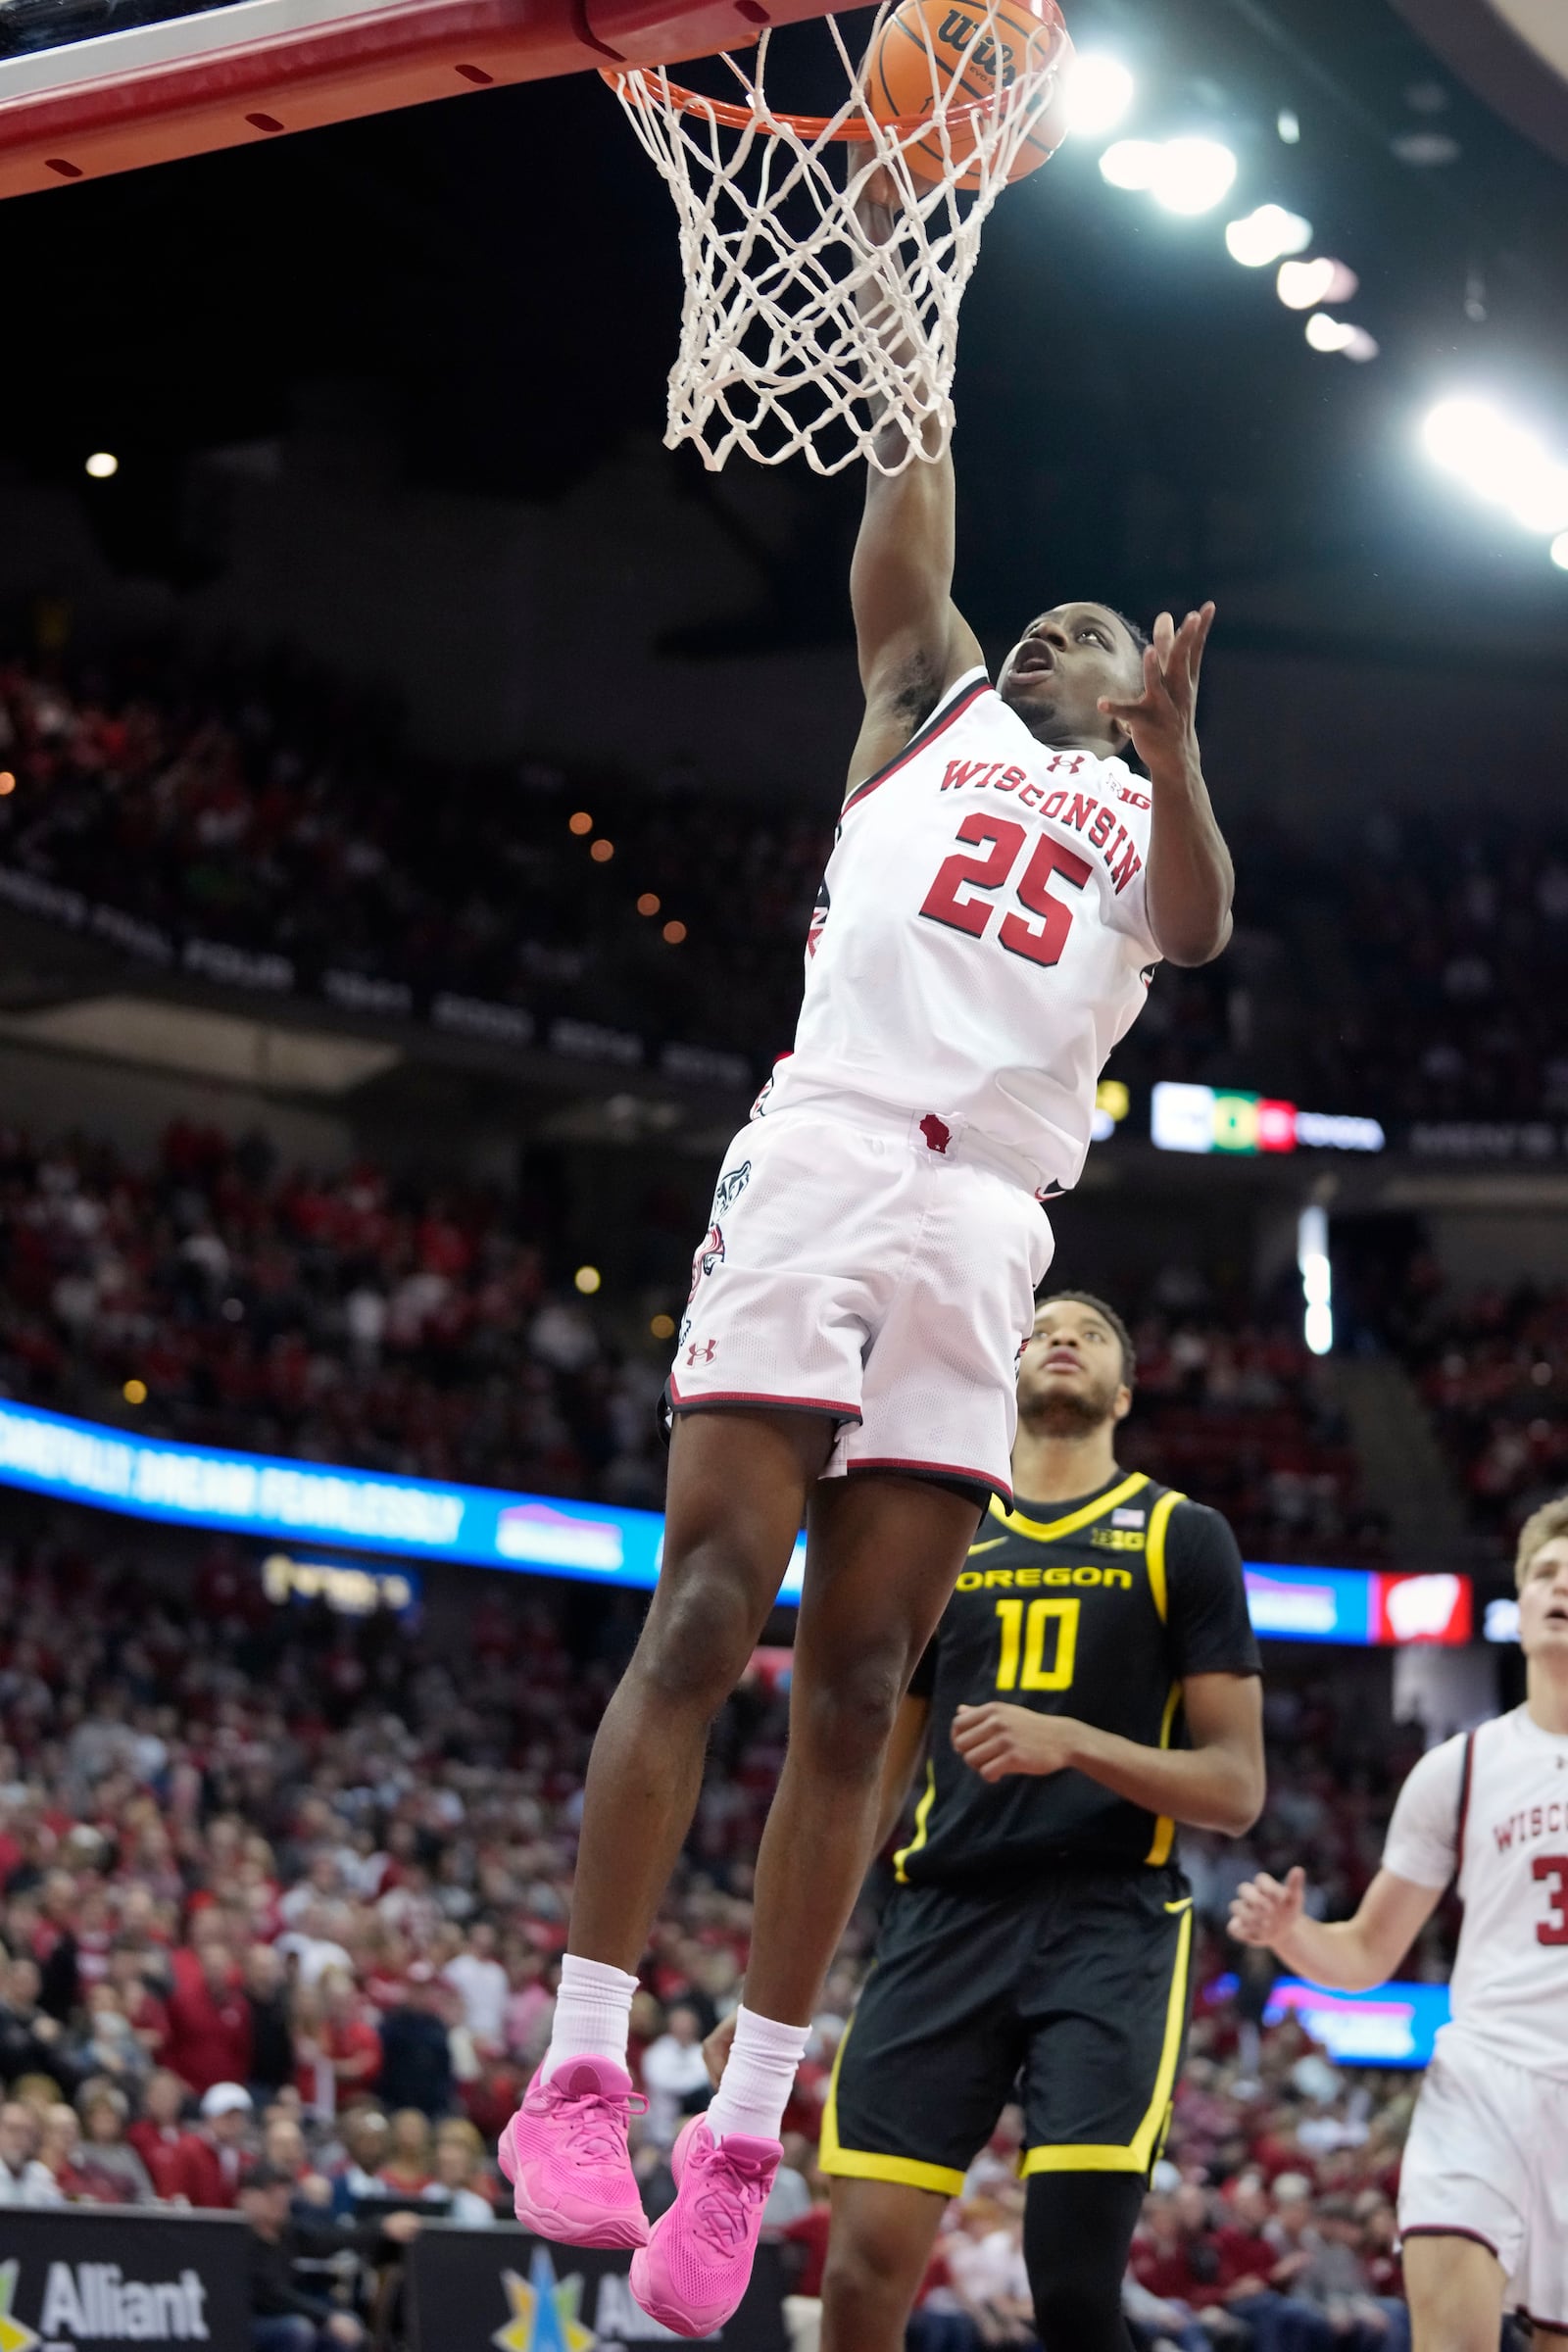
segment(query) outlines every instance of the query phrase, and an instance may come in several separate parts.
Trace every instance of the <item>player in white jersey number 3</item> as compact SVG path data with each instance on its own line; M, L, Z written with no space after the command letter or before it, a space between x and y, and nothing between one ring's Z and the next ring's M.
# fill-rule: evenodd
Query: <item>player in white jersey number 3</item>
M1429 1752L1410 1775L1396 1806L1381 1868L1351 1921L1324 1925L1305 1915L1299 1868L1282 1885L1263 1875L1239 1890L1230 1923L1241 1941L1269 1946L1293 1969L1316 1983L1347 1990L1375 1986L1391 1975L1452 1881L1465 1907L1451 1987L1452 2008L1419 2096L1402 2168L1398 2207L1415 2352L1495 2352L1504 2305L1533 2321L1535 2352L1568 2352L1568 1497L1539 1509L1522 1529L1516 1564L1521 1642L1528 1664L1525 1705Z
M779 2154L778 2127L824 1976L872 1855L884 1748L910 1676L947 1602L988 1495L1008 1495L1017 1357L1053 1250L1042 1198L1076 1181L1087 1150L1099 1070L1143 1004L1151 965L1206 962L1229 938L1232 866L1210 809L1193 722L1198 670L1213 609L1158 621L1150 648L1105 605L1070 602L1039 614L989 684L978 642L952 603L955 485L947 458L869 479L851 583L865 707L819 919L811 927L796 1051L725 1155L676 1353L664 1564L639 1646L601 1725L589 1769L570 1928L551 2046L501 2150L522 2222L567 2243L632 2245L631 2288L648 2312L683 2336L714 2331L740 2301ZM650 1929L696 1808L709 1725L745 1670L806 1517L809 1554L796 1642L789 1750L758 1860L747 1990L722 2084L673 2152L679 2196L649 2236L625 2150L627 2013Z

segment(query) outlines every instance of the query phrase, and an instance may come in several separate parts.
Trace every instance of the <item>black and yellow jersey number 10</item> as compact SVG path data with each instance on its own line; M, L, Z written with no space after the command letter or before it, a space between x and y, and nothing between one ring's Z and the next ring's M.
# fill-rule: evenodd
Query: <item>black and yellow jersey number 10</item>
M1037 1599L1027 1603L1017 1598L999 1599L996 1604L1001 1631L997 1690L1054 1691L1067 1690L1072 1683L1082 1603L1077 1597Z

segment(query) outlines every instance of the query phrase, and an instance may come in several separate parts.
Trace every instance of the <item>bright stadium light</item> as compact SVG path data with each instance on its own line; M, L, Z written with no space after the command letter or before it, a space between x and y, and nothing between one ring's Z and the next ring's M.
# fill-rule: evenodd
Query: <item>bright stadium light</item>
M1359 281L1356 273L1344 264L1327 257L1321 257L1308 262L1291 260L1281 264L1276 282L1279 298L1286 307L1296 310L1311 310L1328 303L1339 304L1350 299L1358 289Z
M1308 1349L1316 1355L1327 1355L1333 1348L1332 1281L1327 1213L1321 1205L1314 1204L1302 1209L1298 1221L1298 1257L1304 1301L1303 1337Z
M1568 467L1547 459L1524 485L1511 504L1515 517L1525 529L1550 536L1568 530Z
M1238 165L1235 153L1216 141L1200 137L1185 137L1169 140L1158 151L1150 188L1156 202L1164 209L1179 216L1195 217L1208 212L1224 200L1237 177Z
M1106 149L1100 159L1100 172L1108 184L1130 192L1145 192L1151 187L1159 151L1155 143L1146 140L1121 140Z
M1317 351L1337 354L1354 363L1363 364L1379 357L1380 346L1367 330L1351 322L1337 319L1319 311L1308 318L1304 331L1308 344Z
M1506 510L1523 529L1554 539L1568 529L1568 466L1558 460L1540 437L1482 397L1460 396L1442 401L1428 414L1421 431L1428 457L1482 498Z
M1553 542L1550 551L1551 563L1568 573L1568 531L1564 531Z
M1312 239L1312 224L1307 220L1275 204L1264 204L1247 216L1228 223L1225 234L1227 248L1234 260L1247 268L1261 268L1303 252Z
M1067 75L1065 99L1069 130L1076 135L1093 136L1104 133L1122 120L1132 102L1135 86L1132 74L1119 59L1104 53L1090 52L1077 56Z
M101 480L112 478L119 471L119 459L108 451L100 451L87 456L84 468L90 479Z

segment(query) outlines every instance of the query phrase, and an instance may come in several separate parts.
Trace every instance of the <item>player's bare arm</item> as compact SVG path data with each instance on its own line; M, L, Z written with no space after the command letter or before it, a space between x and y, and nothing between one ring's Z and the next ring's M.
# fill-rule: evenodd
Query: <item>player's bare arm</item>
M1200 667L1216 608L1210 602L1176 625L1168 612L1157 616L1152 644L1145 650L1143 691L1132 698L1101 697L1099 710L1124 726L1151 778L1153 805L1145 901L1152 930L1165 959L1179 966L1202 965L1223 952L1233 929L1234 866L1214 816L1203 773L1195 722Z
M864 511L851 570L851 592L866 715L852 759L848 782L852 789L898 753L947 690L965 670L984 664L979 643L953 604L956 491L951 454L909 465L894 477L868 466ZM888 176L879 172L858 207L859 222L871 243L886 244L894 234L897 213Z
M1046 1775L1074 1768L1132 1803L1189 1826L1239 1836L1251 1826L1261 1810L1265 1789L1260 1685L1256 1677L1206 1673L1184 1680L1183 1700L1192 1745L1184 1750L1147 1746L1073 1718L996 1701L957 1710L952 1737L955 1748L984 1781L993 1783L1010 1774Z
M1376 1875L1351 1920L1327 1924L1311 1918L1304 1909L1305 1874L1298 1865L1282 1883L1262 1873L1239 1888L1231 1906L1230 1933L1241 1943L1271 1949L1291 1970L1316 1984L1344 1991L1367 1990L1388 1981L1439 1904L1443 1889L1420 1886L1385 1868Z

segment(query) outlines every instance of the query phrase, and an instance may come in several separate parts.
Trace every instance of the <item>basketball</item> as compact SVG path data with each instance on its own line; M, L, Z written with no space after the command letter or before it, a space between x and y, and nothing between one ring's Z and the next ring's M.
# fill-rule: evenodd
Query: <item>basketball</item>
M1073 49L1055 0L905 0L876 30L868 59L866 76L869 110L878 124L913 122L927 116L955 83L958 107L985 101L1025 75L1054 63L1057 74L1033 103L1039 110L1009 166L1008 181L1021 179L1040 168L1058 147L1067 127L1061 88ZM929 136L905 146L909 171L920 180L934 181L949 175L942 133L934 128ZM960 115L949 123L948 138L955 164L976 148L973 121ZM976 189L981 177L978 160L955 183L961 189Z

